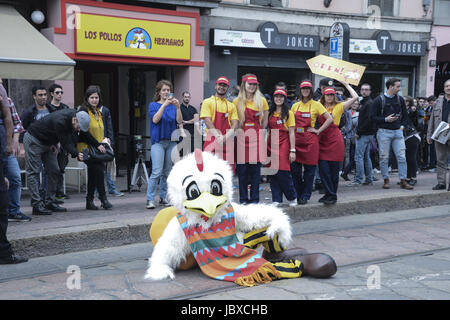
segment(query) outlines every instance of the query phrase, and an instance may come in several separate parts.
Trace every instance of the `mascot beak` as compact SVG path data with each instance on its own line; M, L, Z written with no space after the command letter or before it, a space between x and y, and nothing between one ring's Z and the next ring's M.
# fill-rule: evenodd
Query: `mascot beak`
M219 196L215 196L208 192L203 192L200 196L195 199L191 200L186 200L182 203L186 209L199 213L209 219L216 213L218 209L224 205L227 201L227 197L223 195Z

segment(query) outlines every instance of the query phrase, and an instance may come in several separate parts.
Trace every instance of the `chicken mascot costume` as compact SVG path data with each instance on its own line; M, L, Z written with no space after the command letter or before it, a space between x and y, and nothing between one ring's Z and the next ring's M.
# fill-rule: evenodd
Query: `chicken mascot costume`
M208 152L202 152L197 149L174 165L168 178L168 194L172 207L161 210L153 221L150 234L154 247L145 278L150 280L175 279L174 269L186 270L198 265L204 274L217 280L230 281L243 286L252 286L258 283L267 283L277 279L288 278L295 278L305 275L322 278L326 278L335 274L337 268L333 259L328 255L321 253L308 253L303 248L286 249L291 240L292 234L288 216L279 209L271 205L257 204L242 205L232 202L232 171L227 162ZM261 244L264 248L261 255L256 249Z

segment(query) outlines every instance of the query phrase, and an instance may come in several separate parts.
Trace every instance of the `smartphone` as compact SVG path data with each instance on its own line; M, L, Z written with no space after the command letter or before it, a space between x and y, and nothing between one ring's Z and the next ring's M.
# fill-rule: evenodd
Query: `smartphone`
M168 98L171 99L173 98L173 93L169 93Z
M87 148L85 148L82 150L83 156L83 161L85 161L89 159L89 152Z
M401 115L402 114L394 114L394 116L399 118Z

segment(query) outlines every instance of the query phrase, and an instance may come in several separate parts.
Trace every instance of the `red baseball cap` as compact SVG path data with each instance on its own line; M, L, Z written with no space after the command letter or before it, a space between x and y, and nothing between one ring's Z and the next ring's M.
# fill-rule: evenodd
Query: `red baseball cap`
M287 94L285 90L281 89L278 89L274 91L273 96L278 95L282 95L286 97L287 97Z
M308 81L305 81L301 82L299 87L301 88L305 88L305 87L309 88L313 88L312 82Z
M225 84L229 86L230 83L227 77L223 76L220 77L216 80L216 84L220 84L221 83Z
M329 87L325 89L324 88L323 95L333 94L336 94L336 92L334 88L330 87Z
M258 81L256 76L254 75L248 75L242 78L242 82L254 83L258 84Z

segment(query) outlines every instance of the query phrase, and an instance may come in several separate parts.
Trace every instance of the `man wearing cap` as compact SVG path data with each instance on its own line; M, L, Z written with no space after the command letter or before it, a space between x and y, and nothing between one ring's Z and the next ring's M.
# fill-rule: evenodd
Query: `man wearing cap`
M234 135L234 130L238 128L239 120L235 104L226 100L226 94L228 90L230 83L227 77L221 76L216 80L215 91L216 89L216 94L204 100L201 107L200 118L204 120L207 128L205 130L207 135L203 150L218 154L222 159L227 160L234 170L234 145L230 138Z
M23 141L25 150L25 158L27 178L27 184L31 194L31 204L33 208L32 215L50 215L52 211L63 212L68 211L55 203L55 195L59 168L57 160L57 150L56 145L59 143L73 158L77 157L81 162L83 158L83 154L77 151L74 137L81 129L84 133L88 131L90 122L89 115L83 111L78 112L73 109L63 109L52 113L43 118L32 123L25 134ZM48 185L46 193L46 199L41 199L39 191L39 175L41 171L41 164L43 164L48 174Z

